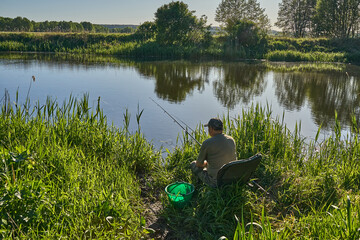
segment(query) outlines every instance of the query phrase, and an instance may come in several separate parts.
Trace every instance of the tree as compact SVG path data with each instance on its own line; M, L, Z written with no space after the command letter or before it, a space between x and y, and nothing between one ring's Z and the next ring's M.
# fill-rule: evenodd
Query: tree
M318 0L316 7L316 13L314 18L314 22L315 26L314 31L315 34L333 37L344 38L354 37L356 32L359 28L359 24L360 14L359 15L360 0Z
M63 32L71 32L72 28L71 30L71 22L61 21L57 23L57 25L58 31Z
M316 0L283 0L279 5L278 18L275 26L281 28L284 33L290 33L297 37L304 37L306 33L311 30L311 25L313 16L314 16L316 4Z
M188 5L180 1L176 1L164 5L157 9L157 11L155 14L155 23L157 30L156 40L162 44L169 45L173 44L178 45L184 45L200 43L205 38L209 28L205 26L206 22L206 16L199 19L193 15L194 11L189 11Z
M155 37L156 31L156 26L154 22L151 22L147 21L143 23L136 29L135 35L136 34L138 38L139 39L140 39L143 41L145 41Z
M86 21L80 23L83 27L84 30L88 32L92 32L94 31L94 27L92 23L88 22L84 22Z
M11 25L12 21L12 20L13 19L9 18L0 17L0 31L12 31Z
M228 26L226 29L229 35L231 41L235 47L240 46L238 45L245 47L253 47L259 44L261 39L265 37L264 35L254 22L248 21L239 21L239 20L233 24Z
M95 24L93 24L94 31L97 33L101 32L102 33L107 33L109 32L109 28L105 27L101 25Z
M126 28L122 28L120 32L123 33L130 33L134 32L134 28L128 27L124 27Z
M77 32L84 32L84 28L83 27L80 23L72 22L72 31Z
M18 17L17 17L12 20L12 30L15 31L30 31L32 27L31 21L26 18Z
M265 31L270 30L270 21L266 14L264 13L265 9L261 8L259 3L255 0L223 0L219 5L216 10L215 20L223 25L228 26L234 24L238 21L251 21L258 25L259 28Z

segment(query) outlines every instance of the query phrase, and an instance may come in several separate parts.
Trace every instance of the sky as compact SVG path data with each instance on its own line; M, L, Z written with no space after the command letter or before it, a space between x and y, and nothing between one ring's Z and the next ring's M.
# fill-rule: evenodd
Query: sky
M170 0L0 0L0 16L14 18L18 16L27 18L36 22L45 21L69 21L78 22L87 21L96 24L131 24L138 25L146 21L154 21L154 14L159 7L172 1ZM181 0L188 5L190 11L195 11L196 16L206 15L208 19L207 23L217 27L220 24L214 21L216 9L222 0ZM281 0L258 0L262 8L265 8L265 12L271 20L272 27L276 21L278 10L278 6Z

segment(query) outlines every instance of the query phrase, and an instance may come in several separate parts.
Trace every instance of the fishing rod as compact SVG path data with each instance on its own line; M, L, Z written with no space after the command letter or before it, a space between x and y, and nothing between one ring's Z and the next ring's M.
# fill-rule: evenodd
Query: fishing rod
M159 104L154 100L150 97L149 97L153 102L165 112L168 116L184 130L193 140L201 146L201 145L181 124L169 113ZM278 201L274 196L264 189L261 185L257 183L253 180L251 182L255 185L262 191L268 195L272 200L275 200L275 202L279 202ZM246 184L251 187L253 187L250 183ZM187 126L184 122L183 123ZM180 121L182 122L181 119Z
M192 128L187 125L187 124L177 117L176 117L178 120L186 126L186 128L191 130L191 132L195 132Z
M164 112L165 113L177 124L190 136L193 140L201 146L201 145L187 130L187 129L182 126L173 116L169 113L160 105L154 100L150 97L149 97L157 106L161 108ZM181 119L180 121L182 122ZM184 124L187 126L185 123Z

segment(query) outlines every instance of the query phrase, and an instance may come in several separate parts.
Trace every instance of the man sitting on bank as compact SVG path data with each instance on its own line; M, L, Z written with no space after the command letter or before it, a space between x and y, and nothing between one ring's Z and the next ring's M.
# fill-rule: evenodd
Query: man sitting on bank
M211 118L208 123L203 126L208 127L208 131L211 138L204 141L201 147L197 160L191 163L191 168L194 174L206 184L212 187L217 187L217 174L219 170L223 165L235 160L236 160L236 147L235 142L233 138L227 135L223 134L223 124L221 120L217 118Z

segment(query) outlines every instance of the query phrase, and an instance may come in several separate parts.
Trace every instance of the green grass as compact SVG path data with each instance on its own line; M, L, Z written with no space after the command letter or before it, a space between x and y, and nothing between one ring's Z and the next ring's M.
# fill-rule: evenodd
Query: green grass
M315 38L300 38L278 37L270 37L268 40L267 52L264 56L265 59L272 61L285 61L290 62L294 61L327 62L343 62L360 63L360 50L359 46L360 46L359 38L343 39Z
M129 34L115 34L93 33L0 33L0 51L24 51L47 52L56 52L79 53L95 53L100 50L104 53L111 54L111 48L117 48L122 45L133 44L137 42L136 36Z
M341 129L337 121L334 127L334 136L319 142L319 131L314 142L307 143L300 135L301 126L297 125L295 132L289 132L280 119L273 119L270 110L255 106L248 111L235 118L224 117L225 131L234 138L237 144L238 159L246 158L259 152L263 154L264 158L254 176L259 184L270 192L271 198L261 191L245 186L232 185L219 189L212 189L204 186L193 178L188 167L189 162L196 159L198 148L186 135L183 145L170 154L168 159L166 184L176 180L181 180L193 183L196 187L197 191L191 204L180 212L170 206L166 207L163 214L173 232L173 237L185 239L216 239L222 236L226 236L231 240L237 227L234 215L242 216L242 226L241 234L246 235L246 239L301 239L305 235L310 239L320 239L328 234L328 239L335 239L344 236L339 233L349 231L349 224L338 223L336 231L328 230L328 226L337 224L337 220L346 221L344 211L356 217L352 223L350 236L358 236L357 230L360 226L358 208L359 200L357 196L360 185L359 154L359 141L358 130L355 126L352 133L344 140L340 137ZM351 207L343 208L342 204L343 200L348 194L352 202ZM200 142L206 138L206 133L197 136ZM252 230L248 227L250 222L257 223ZM332 211L333 206L339 206L340 211ZM318 224L313 226L316 218ZM326 222L318 221L324 218ZM197 134L203 132L201 128Z
M219 59L232 60L255 59L266 59L270 61L297 61L320 62L343 62L360 63L360 43L358 38L352 39L303 38L268 37L264 46L255 46L251 48L240 46L236 49L228 44L225 36L214 36L211 42L206 45L199 45L187 46L177 45L165 46L161 45L154 40L142 41L137 34L92 33L12 33L2 32L0 35L0 51L35 52L49 52L79 54L92 54L151 59Z
M125 129L118 129L113 126L109 126L99 106L90 111L87 95L81 101L71 97L61 105L49 99L44 106L36 105L31 109L28 103L11 105L7 96L2 105L0 119L0 156L1 160L0 191L0 235L4 239L22 238L29 239L47 238L56 239L64 237L73 239L96 238L118 238L137 239L146 234L144 227L143 203L140 197L140 187L136 176L152 171L158 162L159 154L144 138L140 132L129 134Z
M301 61L304 62L347 62L346 55L345 53L337 52L326 53L324 52L303 52L291 50L276 50L267 53L264 58L270 61L278 61L297 62Z
M124 57L147 58L174 59L187 58L185 59L206 58L218 58L222 56L222 51L213 45L207 48L203 48L198 46L163 46L152 40L144 42L136 38L136 35L128 34L72 33L0 33L0 51L29 52L49 52L75 54L81 55L86 54L106 55Z
M89 106L87 94L80 101L71 97L61 105L49 99L44 106L35 103L32 108L28 99L23 105L5 95L2 100L0 119L0 182L0 236L5 239L69 238L74 239L106 239L121 238L134 239L154 237L149 232L145 207L149 198L162 203L163 209L157 216L169 231L168 237L176 239L217 239L225 235L228 239L337 239L358 239L360 224L359 194L360 182L360 149L358 124L354 118L351 132L346 136L341 136L341 128L336 115L333 136L320 140L320 128L314 141L306 141L301 135L301 125L297 124L294 132L290 132L283 123L283 117L272 117L271 107L254 106L234 117L223 116L225 132L234 137L237 144L237 159L246 158L260 152L264 158L254 175L255 179L269 194L251 186L234 184L218 189L213 189L203 185L191 173L189 163L196 159L200 147L188 136L183 134L181 142L163 159L159 151L146 141L139 130L133 133L126 131L131 117L127 110L124 114L124 126L120 128L109 125L99 106ZM177 209L171 206L164 191L165 186L175 181L186 181L195 185L196 190L190 204L183 209ZM195 138L201 142L209 137L200 125L195 131ZM139 108L135 118L139 125L142 112Z
M359 43L360 39L358 38L343 39L319 38L301 38L279 37L271 37L269 39L268 46L270 51L279 50L294 50L302 52L345 52L360 51Z

